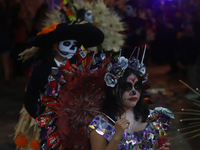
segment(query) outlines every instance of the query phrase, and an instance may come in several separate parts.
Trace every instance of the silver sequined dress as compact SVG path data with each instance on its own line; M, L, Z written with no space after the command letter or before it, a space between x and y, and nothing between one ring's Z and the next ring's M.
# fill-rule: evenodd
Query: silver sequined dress
M171 111L165 108L160 107L156 107L154 110L150 110L150 113L148 117L149 118L147 126L143 130L135 132L129 132L131 133L126 132L124 133L124 137L120 140L120 144L118 146L118 150L153 150L158 137L161 129L157 128L158 123L160 126L162 123L162 128L165 128L167 131L169 128L169 122L170 118L174 118L174 117ZM100 116L96 116L93 120L89 126L90 130L94 130L99 134L106 138L109 143L115 132L115 128L103 118Z

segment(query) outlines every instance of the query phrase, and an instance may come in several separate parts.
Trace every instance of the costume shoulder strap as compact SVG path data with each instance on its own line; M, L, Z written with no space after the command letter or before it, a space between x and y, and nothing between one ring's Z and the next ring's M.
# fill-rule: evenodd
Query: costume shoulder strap
M100 116L96 116L92 121L90 125L89 124L89 129L92 130L94 130L99 134L103 136L109 141L112 139L113 134L115 130L115 128L108 123L105 119Z
M150 112L148 117L151 121L153 118L153 120L159 116L163 116L168 117L172 119L174 119L174 115L171 110L168 109L163 107L155 107L155 109L154 110L150 110Z

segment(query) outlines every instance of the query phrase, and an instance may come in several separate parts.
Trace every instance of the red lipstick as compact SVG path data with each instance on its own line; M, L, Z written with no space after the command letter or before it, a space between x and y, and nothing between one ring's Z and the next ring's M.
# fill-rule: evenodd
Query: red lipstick
M136 101L138 99L135 97L128 99L131 101Z

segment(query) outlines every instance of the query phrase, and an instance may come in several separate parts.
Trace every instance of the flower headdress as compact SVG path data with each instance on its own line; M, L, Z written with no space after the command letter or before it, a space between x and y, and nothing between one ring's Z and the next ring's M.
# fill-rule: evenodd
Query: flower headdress
M136 49L136 47L134 50L131 55L129 59L128 59L123 56L121 56L121 51L119 57L114 57L110 62L108 65L107 70L109 71L105 74L104 79L105 81L107 86L111 87L115 87L119 78L122 77L125 71L128 67L137 71L142 78L142 83L146 82L148 78L148 75L146 73L146 68L143 63L143 61L146 49L146 44L145 46L142 59L140 63L138 59L139 55L140 49L138 49L137 58L133 57L132 56Z

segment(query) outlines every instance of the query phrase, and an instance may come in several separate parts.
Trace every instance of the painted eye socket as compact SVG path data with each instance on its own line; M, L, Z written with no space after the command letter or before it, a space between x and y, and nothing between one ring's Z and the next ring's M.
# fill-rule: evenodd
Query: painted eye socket
M135 87L135 90L140 90L140 87L138 83L136 83L134 87Z
M134 85L135 90L140 91L141 89L141 87L139 83L137 81L133 86L132 83L128 82L126 82L125 85L125 89L126 91L130 91L133 87Z
M125 85L125 90L128 91L132 89L132 84L127 82Z
M85 15L90 16L93 14L89 12Z
M77 44L77 42L74 42L70 49L71 50L75 50L76 47L78 47Z
M65 46L70 46L71 43L68 41L66 41L62 44Z
M77 47L78 43L76 41L75 43L74 41L73 46Z

